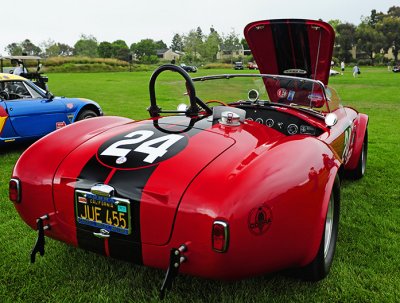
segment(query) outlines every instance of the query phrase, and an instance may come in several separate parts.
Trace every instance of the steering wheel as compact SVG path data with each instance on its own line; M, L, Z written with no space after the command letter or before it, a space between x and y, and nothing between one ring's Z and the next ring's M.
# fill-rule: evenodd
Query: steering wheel
M10 97L8 93L5 91L1 91L0 94L0 98L4 100L9 100L9 96Z
M204 103L207 105L212 104L212 103L216 103L223 106L229 106L228 104L222 101L218 100L210 100Z
M158 117L160 113L184 113L189 116L198 116L201 109L205 110L206 114L211 115L212 111L205 103L196 96L195 88L192 80L186 71L182 67L171 64L165 64L156 69L153 73L150 79L149 85L150 101L150 106L148 109L151 117ZM189 108L185 112L179 111L166 111L161 109L157 104L156 100L155 87L155 83L159 74L166 70L173 71L178 73L184 78L186 85L186 89L188 93L190 104Z

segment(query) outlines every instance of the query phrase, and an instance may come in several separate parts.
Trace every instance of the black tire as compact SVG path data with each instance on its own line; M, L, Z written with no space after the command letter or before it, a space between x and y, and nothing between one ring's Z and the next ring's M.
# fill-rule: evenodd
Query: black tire
M334 254L336 249L336 244L338 235L338 231L340 210L340 182L337 175L331 194L325 221L325 225L319 249L317 254L313 261L308 265L298 270L298 274L301 279L308 281L313 281L315 282L324 279L328 274L333 261Z
M357 180L362 178L364 176L366 168L367 157L368 147L368 130L367 128L364 136L362 148L358 162L357 167L353 170L347 171L347 176L351 179Z
M98 116L96 112L93 111L88 109L85 109L81 111L78 116L76 120L77 121L78 121L91 118L96 117Z

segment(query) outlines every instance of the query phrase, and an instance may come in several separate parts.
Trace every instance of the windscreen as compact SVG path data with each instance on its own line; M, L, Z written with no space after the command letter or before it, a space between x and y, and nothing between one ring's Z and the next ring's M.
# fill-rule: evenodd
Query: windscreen
M266 101L293 106L305 107L324 112L330 111L326 101L325 88L321 82L296 77L261 75L220 75L192 79L195 81L196 94L203 102L212 101L219 101L225 103L229 103L241 101ZM258 93L256 100L254 98L254 90Z

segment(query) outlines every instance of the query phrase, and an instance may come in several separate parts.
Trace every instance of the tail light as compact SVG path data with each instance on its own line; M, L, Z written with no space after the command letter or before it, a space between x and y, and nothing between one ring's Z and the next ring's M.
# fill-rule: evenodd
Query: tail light
M214 221L212 231L212 247L214 251L219 252L226 252L228 248L229 242L229 227L227 223L222 221Z
M19 203L21 199L21 191L20 182L18 179L12 178L9 183L9 199L13 202Z

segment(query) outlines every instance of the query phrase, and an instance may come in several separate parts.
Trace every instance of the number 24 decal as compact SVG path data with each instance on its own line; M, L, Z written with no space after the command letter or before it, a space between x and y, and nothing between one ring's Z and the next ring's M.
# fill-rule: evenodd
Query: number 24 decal
M132 138L130 139L124 139L116 142L111 145L102 152L101 155L108 156L122 157L126 157L131 151L147 154L147 157L143 161L148 163L152 163L158 158L163 156L169 151L167 149L184 137L182 135L172 134L167 135L163 136L153 139L143 142L155 134L150 130L139 130L130 133L124 136L126 138ZM123 148L122 146L130 145L139 143L144 142L134 149L128 148ZM152 146L161 143L164 142L156 147Z

